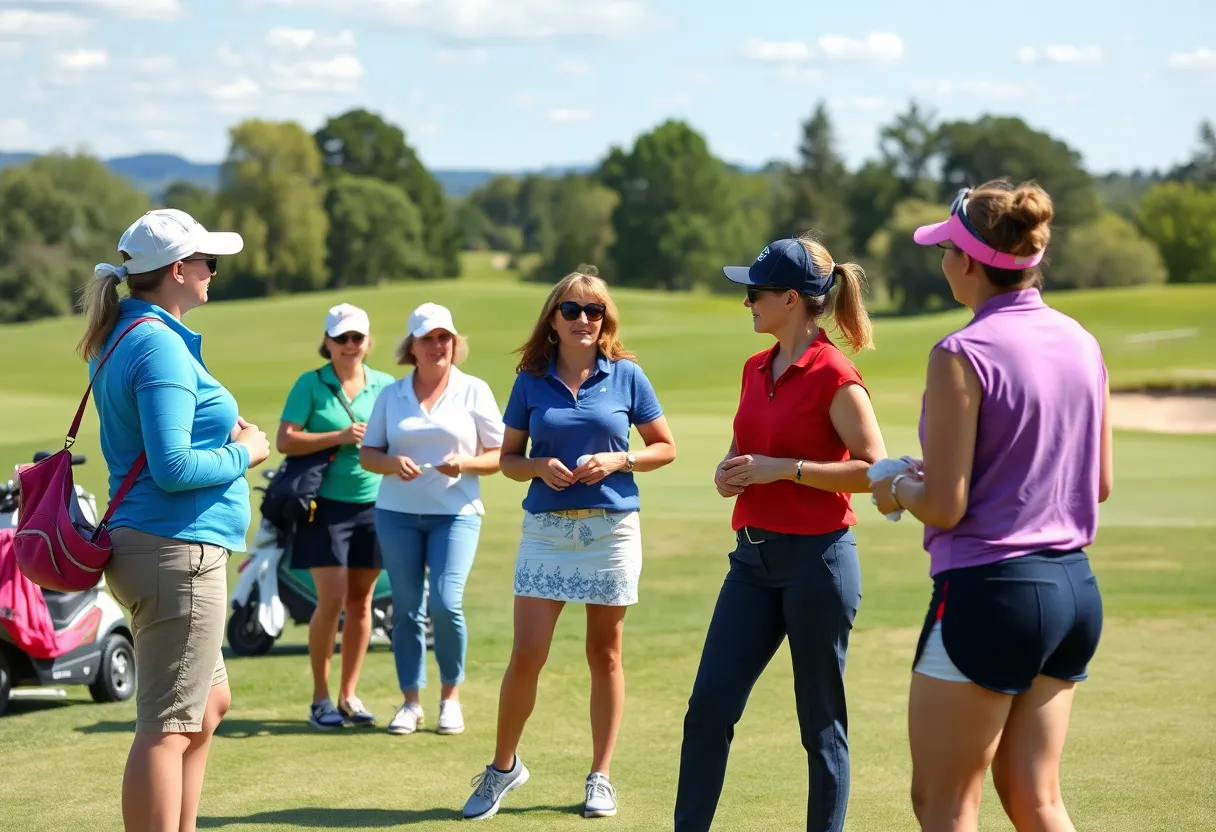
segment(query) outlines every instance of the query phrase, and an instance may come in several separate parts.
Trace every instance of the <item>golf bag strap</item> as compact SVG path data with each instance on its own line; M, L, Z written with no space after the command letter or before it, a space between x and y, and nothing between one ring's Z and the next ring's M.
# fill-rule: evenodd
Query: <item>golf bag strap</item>
M102 367L124 337L140 324L144 322L160 320L152 316L144 316L135 320L121 333L98 363L96 370L90 380L71 425L69 433L65 439L65 448L70 448L74 442L82 421L85 409L95 380Z
M316 372L318 378L333 394L338 400L346 412L353 423L358 423L358 420L353 411L340 390L327 382L323 377L321 369L317 369Z

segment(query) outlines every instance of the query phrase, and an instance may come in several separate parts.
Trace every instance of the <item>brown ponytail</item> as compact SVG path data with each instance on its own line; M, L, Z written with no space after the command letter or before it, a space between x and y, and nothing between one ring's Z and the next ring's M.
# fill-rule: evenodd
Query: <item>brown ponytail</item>
M805 307L812 320L818 321L831 311L835 323L854 353L874 347L871 322L864 305L864 285L867 277L861 266L851 263L835 264L830 252L819 242L808 234L798 237L799 241L807 250L820 274L830 271L836 277L835 286L824 296L803 296Z
M839 284L835 298L834 321L855 353L865 349L874 349L872 325L864 304L864 285L866 276L861 266L851 263L835 265L833 272L836 276Z

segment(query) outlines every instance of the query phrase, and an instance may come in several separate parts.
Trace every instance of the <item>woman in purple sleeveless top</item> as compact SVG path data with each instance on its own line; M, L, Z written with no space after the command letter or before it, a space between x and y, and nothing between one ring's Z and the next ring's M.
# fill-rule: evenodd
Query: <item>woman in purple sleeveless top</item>
M1047 247L1054 207L1040 187L998 181L958 193L947 221L916 230L916 242L943 248L942 268L956 300L974 311L973 320L937 343L930 355L920 428L924 460L903 473L875 482L871 493L880 512L906 511L922 521L934 590L914 660L909 702L913 808L923 831L962 832L976 831L984 778L989 766L1004 809L1017 830L1070 831L1074 829L1061 797L1059 771L1076 683L1085 679L1102 630L1102 600L1085 552L1095 537L1099 504L1107 499L1113 485L1112 434L1107 416L1110 389L1098 342L1074 320L1044 305L1038 265Z

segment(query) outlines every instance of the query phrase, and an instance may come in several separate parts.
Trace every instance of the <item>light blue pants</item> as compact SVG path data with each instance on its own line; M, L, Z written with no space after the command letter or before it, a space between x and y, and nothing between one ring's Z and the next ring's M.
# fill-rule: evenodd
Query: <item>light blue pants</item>
M457 685L463 681L467 641L463 604L463 592L475 557L482 519L480 515L420 515L377 508L376 529L384 566L390 580L393 600L393 653L401 691L411 691L426 687L426 661L424 589L429 568L430 613L434 634L434 650L443 685Z

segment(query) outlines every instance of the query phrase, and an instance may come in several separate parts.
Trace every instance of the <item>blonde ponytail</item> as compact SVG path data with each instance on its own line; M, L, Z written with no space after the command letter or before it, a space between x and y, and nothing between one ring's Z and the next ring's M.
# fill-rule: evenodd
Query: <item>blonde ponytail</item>
M119 312L119 302L118 287L121 275L115 271L98 271L84 288L82 304L87 323L85 332L78 345L78 352L81 358L87 362L98 356L105 342L113 330L118 320Z
M834 307L834 321L855 353L865 349L874 349L872 324L864 305L864 285L867 277L861 266L851 263L835 264L833 270L838 282L837 294Z

